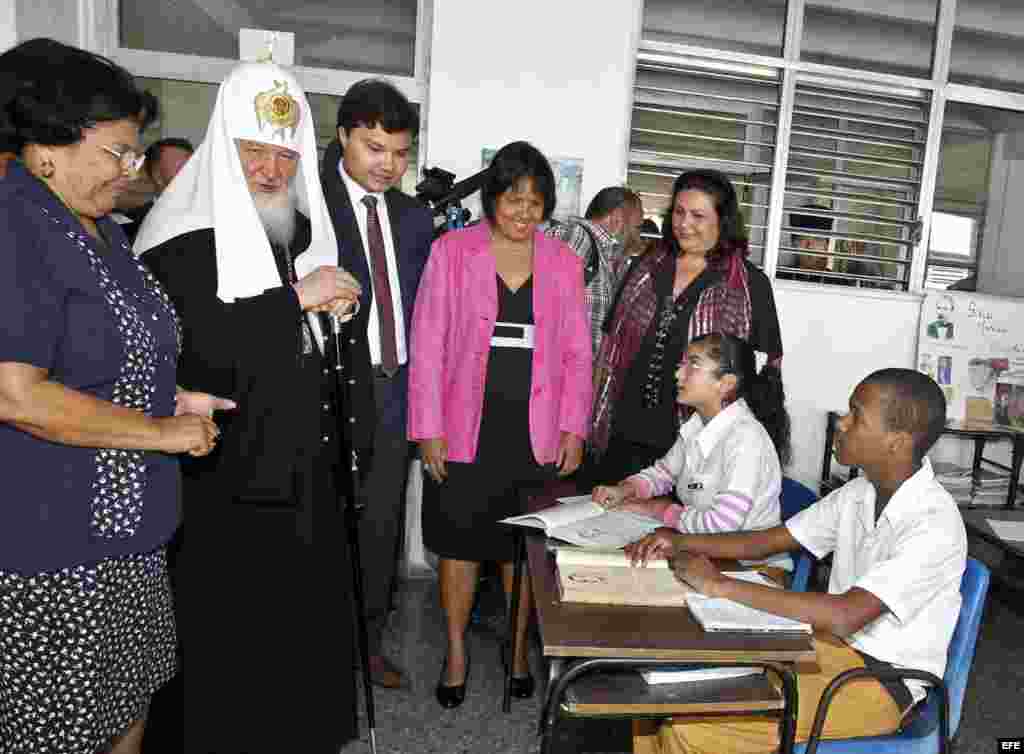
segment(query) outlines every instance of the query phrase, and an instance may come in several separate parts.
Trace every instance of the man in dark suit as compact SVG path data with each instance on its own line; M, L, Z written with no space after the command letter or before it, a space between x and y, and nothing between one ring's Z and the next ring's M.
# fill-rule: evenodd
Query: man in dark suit
M342 264L362 285L361 306L370 314L365 320L373 373L374 398L377 411L370 468L361 494L360 536L369 631L371 678L375 684L389 688L404 686L403 671L381 654L381 637L396 583L400 540L404 525L404 493L410 449L406 438L409 334L417 287L430 250L433 233L432 215L425 206L396 189L407 169L412 141L418 130L418 115L410 103L394 86L382 80L368 79L355 84L343 97L338 114L338 138L325 155L322 172L324 191L342 252Z

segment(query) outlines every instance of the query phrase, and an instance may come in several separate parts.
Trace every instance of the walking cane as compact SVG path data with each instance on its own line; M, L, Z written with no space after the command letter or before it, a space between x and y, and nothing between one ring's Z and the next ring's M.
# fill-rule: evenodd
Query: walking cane
M343 459L349 467L349 491L345 514L350 553L353 581L353 593L357 618L357 635L361 657L367 720L370 737L371 754L376 754L375 723L375 709L370 670L369 645L363 586L363 575L360 553L356 501L359 488L359 466L352 433L343 429L343 434L347 435L349 459ZM345 405L351 405L351 392L348 388L348 381L343 376L341 322L339 316L331 315L330 318L335 347L335 378L336 382L335 401L336 416L341 419ZM339 422L343 427L350 422Z

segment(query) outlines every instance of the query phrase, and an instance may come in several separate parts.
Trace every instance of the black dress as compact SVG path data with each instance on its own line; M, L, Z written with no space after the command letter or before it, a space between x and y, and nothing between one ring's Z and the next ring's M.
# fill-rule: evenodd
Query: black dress
M532 450L529 432L529 407L533 349L492 345L489 354L477 454L472 463L447 462L448 478L440 487L424 495L422 521L425 546L440 557L468 561L511 561L514 557L512 537L505 527L496 524L497 520L522 513L519 492L523 486L538 485L555 477L553 465L538 465ZM496 336L502 323L533 324L533 277L513 293L497 275L498 311ZM428 476L427 485L436 485Z

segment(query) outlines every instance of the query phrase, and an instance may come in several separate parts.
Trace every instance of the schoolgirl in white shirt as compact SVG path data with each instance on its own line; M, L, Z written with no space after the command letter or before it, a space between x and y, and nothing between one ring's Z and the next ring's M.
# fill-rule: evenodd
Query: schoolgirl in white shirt
M781 462L789 458L790 422L784 403L784 393L779 370L769 366L757 372L753 348L745 341L729 334L713 333L692 340L676 373L678 402L694 408L694 415L680 427L678 440L662 459L613 486L597 486L592 497L601 504L657 518L667 526L684 533L710 533L767 529L780 524ZM788 568L789 560L786 556L778 565Z

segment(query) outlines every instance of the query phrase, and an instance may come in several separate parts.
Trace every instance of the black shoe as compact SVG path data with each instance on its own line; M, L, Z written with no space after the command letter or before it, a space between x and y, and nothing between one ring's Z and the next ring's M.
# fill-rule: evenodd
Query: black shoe
M532 697L535 691L535 680L531 673L527 672L524 676L511 676L510 681L510 693L512 697L519 699L528 699ZM501 645L501 655L502 663L506 673L510 673L509 669L507 645L504 641Z
M436 699L443 708L452 709L459 707L465 700L467 683L470 669L470 659L467 651L466 666L466 672L464 680L461 684L451 686L444 684L447 666L447 655L442 665L440 677L435 690Z
M510 690L511 696L520 699L528 699L532 697L535 691L535 680L530 672L523 676L512 676L510 680Z

